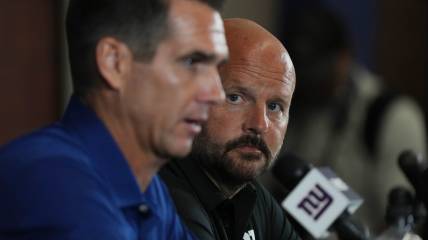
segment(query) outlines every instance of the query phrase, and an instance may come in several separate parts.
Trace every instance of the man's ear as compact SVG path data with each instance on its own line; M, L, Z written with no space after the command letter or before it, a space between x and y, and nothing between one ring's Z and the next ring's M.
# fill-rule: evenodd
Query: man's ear
M131 51L126 44L114 38L110 37L107 37L100 39L96 47L96 61L98 70L106 84L111 88L116 90L120 90L126 80L126 77L131 69L131 65L133 61L133 56Z

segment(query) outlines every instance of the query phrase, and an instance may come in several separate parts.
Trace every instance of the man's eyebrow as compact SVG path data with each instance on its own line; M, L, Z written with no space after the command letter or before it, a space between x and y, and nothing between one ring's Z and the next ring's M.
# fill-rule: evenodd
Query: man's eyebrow
M215 54L210 54L200 51L195 51L181 57L180 59L186 59L191 58L196 63L209 63L214 62L218 59L217 58Z
M239 86L230 86L232 87L227 87L225 88L226 92L229 91L236 91L240 93L245 95L246 97L251 99L253 100L255 99L255 95L253 91L252 90L245 87Z
M288 105L290 101L288 99L281 97L274 97L269 100L272 102L276 102L280 103L284 106L287 106Z

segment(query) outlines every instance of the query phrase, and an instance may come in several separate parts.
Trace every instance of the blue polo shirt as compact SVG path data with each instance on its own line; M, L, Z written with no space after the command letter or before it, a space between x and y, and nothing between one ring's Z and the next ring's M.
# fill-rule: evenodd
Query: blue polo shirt
M0 149L0 239L34 239L39 240L59 239L64 240L71 239L136 240L147 239L151 240L172 239L194 239L181 222L164 184L158 176L154 177L145 192L141 192L133 175L122 153L104 125L92 110L82 104L77 98L73 97L62 120L38 131L14 141Z

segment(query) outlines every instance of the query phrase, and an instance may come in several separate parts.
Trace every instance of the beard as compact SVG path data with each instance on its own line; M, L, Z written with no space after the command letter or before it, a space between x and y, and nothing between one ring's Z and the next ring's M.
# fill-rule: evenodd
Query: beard
M210 139L204 131L195 139L191 152L189 156L193 161L197 161L221 183L230 186L239 186L254 179L268 168L274 157L263 139L256 135L243 135L240 137L229 141L224 144L219 144ZM261 153L247 153L237 150L241 147L252 147L258 149Z

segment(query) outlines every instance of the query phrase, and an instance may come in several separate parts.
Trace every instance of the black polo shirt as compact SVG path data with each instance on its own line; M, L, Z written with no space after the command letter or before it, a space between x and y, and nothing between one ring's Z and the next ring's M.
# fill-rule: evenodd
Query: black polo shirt
M248 184L243 188L231 199L227 199L222 193L205 174L197 162L189 159L181 159L179 160L173 160L161 170L161 176L166 183L180 215L189 228L202 240L277 240L300 239L285 216L285 213L268 191L259 183L256 180Z

